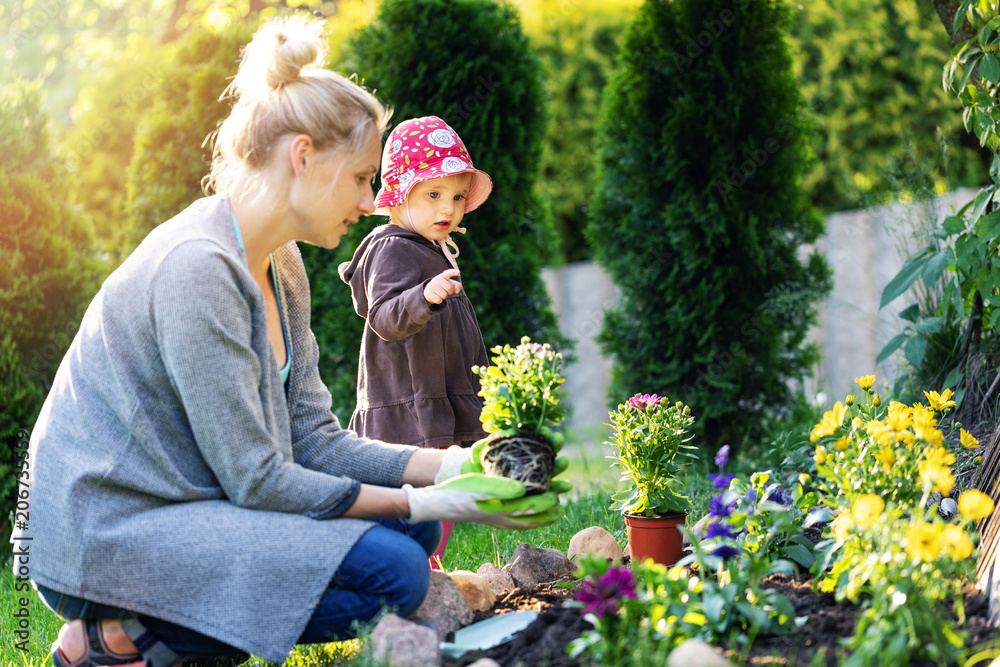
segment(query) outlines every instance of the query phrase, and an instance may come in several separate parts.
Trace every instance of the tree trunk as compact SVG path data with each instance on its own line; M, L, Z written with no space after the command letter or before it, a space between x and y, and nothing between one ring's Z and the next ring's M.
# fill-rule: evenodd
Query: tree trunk
M952 29L955 17L958 9L962 3L962 0L931 0L933 5L947 32L951 39L952 46L972 38L974 34L968 21L964 21L957 32L953 33Z
M187 0L175 0L174 7L171 15L167 21L166 27L160 38L160 43L165 44L177 39L181 33L177 28L177 24L181 18L187 11Z

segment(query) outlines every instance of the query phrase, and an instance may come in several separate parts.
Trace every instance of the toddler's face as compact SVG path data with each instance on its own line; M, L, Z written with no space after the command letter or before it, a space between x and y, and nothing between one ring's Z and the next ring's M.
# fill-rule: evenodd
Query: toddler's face
M472 179L472 173L462 173L418 182L410 191L404 204L390 209L392 221L406 229L412 229L427 239L435 242L443 240L460 225L465 213L466 198Z

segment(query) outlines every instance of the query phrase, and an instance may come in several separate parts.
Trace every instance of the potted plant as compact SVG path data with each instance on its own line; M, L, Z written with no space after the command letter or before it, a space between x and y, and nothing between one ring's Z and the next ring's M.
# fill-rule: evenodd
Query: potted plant
M524 483L528 495L549 491L556 452L562 447L563 435L552 429L565 417L565 411L559 404L558 388L564 381L561 371L562 355L552 350L548 344L532 343L527 336L515 348L508 345L493 347L493 365L487 367L475 366L471 369L480 377L481 389L479 394L484 400L481 419L485 431L490 435L480 453L480 460L486 474L511 478Z
M695 447L684 444L691 439L688 430L694 422L689 407L679 401L670 406L667 399L654 395L636 395L610 413L611 426L614 432L607 444L614 448L612 467L622 469L621 481L630 481L631 487L614 494L611 507L622 512L626 525L631 561L638 564L648 557L665 565L672 565L681 557L683 543L679 528L685 521L691 501L679 491L679 475L683 466L695 459Z

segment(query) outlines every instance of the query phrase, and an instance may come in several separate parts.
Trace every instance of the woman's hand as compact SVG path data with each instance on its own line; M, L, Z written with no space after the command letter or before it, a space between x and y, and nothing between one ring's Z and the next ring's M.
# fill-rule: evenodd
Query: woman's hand
M443 302L449 294L458 294L462 289L462 283L451 278L460 276L460 270L453 268L444 271L433 278L425 286L423 294L426 301L431 304L439 304Z
M525 490L521 483L507 478L489 477L475 472L454 478L441 485L423 488L415 488L409 485L403 486L410 509L409 523L435 520L472 522L504 528L520 530L534 528L553 522L563 515L557 495L553 492L531 496L524 496Z

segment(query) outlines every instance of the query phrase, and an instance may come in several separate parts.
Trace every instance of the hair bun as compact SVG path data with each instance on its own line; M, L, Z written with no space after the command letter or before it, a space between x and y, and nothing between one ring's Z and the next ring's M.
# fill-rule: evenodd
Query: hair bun
M281 20L268 21L257 32L250 43L245 47L241 64L232 85L232 91L240 98L258 96L299 80L303 70L323 66L326 53L323 21L298 14Z

